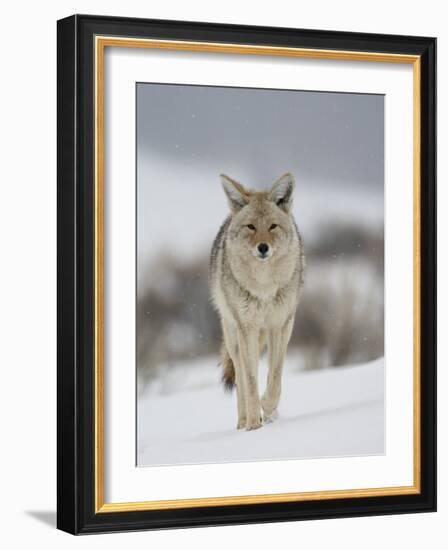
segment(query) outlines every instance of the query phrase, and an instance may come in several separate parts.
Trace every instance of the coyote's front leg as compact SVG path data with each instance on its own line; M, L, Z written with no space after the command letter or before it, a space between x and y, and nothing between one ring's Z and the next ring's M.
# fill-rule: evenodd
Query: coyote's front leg
M258 371L259 349L259 331L255 329L239 327L238 338L240 362L241 370L244 378L245 398L247 414L247 420L246 429L251 430L256 429L261 427L260 402L258 391Z
M281 380L284 361L293 326L293 319L289 319L282 328L270 330L268 337L268 361L269 365L267 385L266 390L261 401L264 415L264 420L268 422L274 420L277 415L277 409L281 393Z
M236 327L230 323L223 321L222 324L225 346L231 358L235 372L235 381L237 397L237 404L238 418L237 429L241 429L246 428L247 420L247 414L245 384L241 362L238 351L238 339Z

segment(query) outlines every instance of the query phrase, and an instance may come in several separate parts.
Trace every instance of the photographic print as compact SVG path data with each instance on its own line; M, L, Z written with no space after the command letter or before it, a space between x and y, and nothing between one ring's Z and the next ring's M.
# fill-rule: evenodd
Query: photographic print
M137 466L151 466L382 455L385 451L385 436L384 269L384 95L137 82L136 87L136 183L137 239L136 270Z

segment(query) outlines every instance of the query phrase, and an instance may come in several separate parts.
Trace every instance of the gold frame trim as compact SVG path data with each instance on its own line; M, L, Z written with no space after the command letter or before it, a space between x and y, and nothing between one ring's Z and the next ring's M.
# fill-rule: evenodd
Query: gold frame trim
M413 55L283 47L278 47L206 42L128 38L104 36L96 36L94 45L95 65L95 269L95 462L95 513L101 513L155 510L231 505L308 501L417 494L421 493L421 458L420 454L421 438L420 411L421 406L420 371L420 326L421 304L420 281L421 224L420 213L420 180L421 146L420 140L421 108L420 88L421 84L421 56ZM414 483L409 486L253 495L154 501L108 503L104 501L104 303L104 59L105 47L116 47L137 48L251 55L261 55L341 60L413 64L413 255L414 340L413 359L413 433Z

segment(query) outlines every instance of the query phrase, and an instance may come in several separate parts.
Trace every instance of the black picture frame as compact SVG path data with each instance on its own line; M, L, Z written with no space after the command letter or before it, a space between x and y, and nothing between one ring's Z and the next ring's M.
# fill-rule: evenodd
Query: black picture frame
M58 197L58 306L57 459L57 528L74 534L251 523L424 512L436 511L436 99L436 38L248 26L81 15L75 15L58 21L57 157ZM94 238L95 226L94 61L93 48L96 35L332 50L419 56L421 76L420 97L420 183L421 253L420 376L420 439L421 481L419 494L375 496L321 500L150 510L120 511L97 513L95 509L95 402L94 353L95 293L94 269L95 253Z

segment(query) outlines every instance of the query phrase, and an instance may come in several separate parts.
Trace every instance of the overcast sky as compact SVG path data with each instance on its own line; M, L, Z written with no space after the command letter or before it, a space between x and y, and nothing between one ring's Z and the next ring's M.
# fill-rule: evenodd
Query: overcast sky
M228 208L218 175L223 172L251 188L266 189L284 172L291 171L296 179L294 215L306 242L311 242L325 223L360 223L380 227L383 222L384 117L383 96L350 94L153 84L137 84L137 212L138 264L139 274L162 254L170 254L187 261L196 254L208 254L215 234L228 213Z
M170 162L212 167L218 172L227 172L235 177L246 177L254 186L264 186L286 171L295 172L297 177L326 184L354 183L358 185L383 186L384 136L384 104L382 95L309 92L218 87L146 84L137 84L138 126L138 152L145 156L163 157Z

